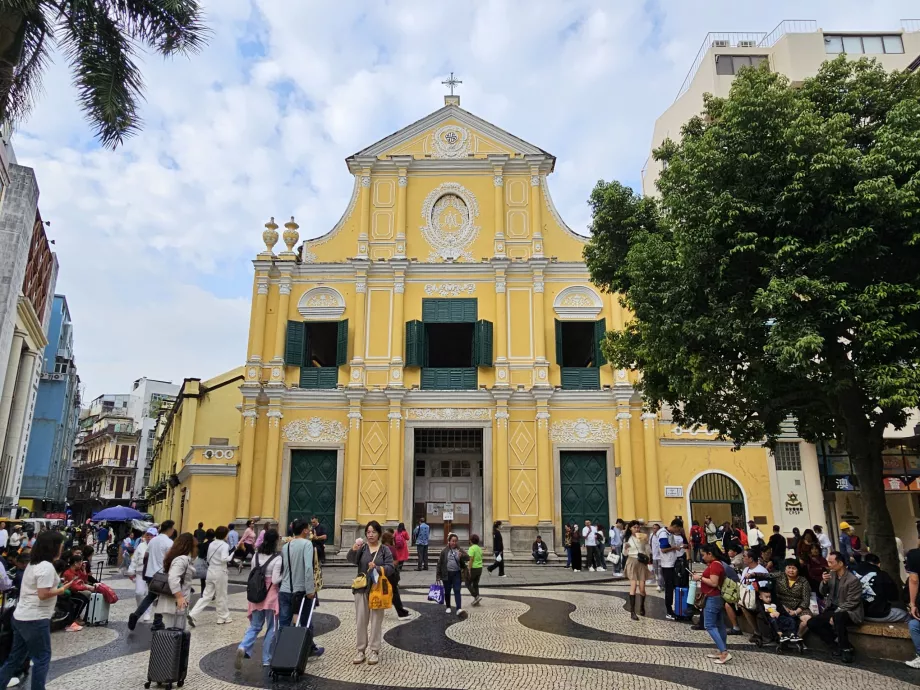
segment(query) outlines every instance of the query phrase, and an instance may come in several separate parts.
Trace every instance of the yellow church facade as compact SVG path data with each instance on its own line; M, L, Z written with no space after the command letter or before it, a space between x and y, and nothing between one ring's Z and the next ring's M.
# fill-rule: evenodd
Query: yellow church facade
M712 515L718 522L735 517L772 525L777 497L770 495L776 471L770 452L755 445L736 451L706 430L683 430L671 424L667 414L645 414L633 374L606 364L598 344L605 331L622 327L628 316L615 297L592 286L582 255L587 238L568 228L553 203L548 184L555 157L460 108L457 96L446 96L444 107L345 160L355 188L341 220L327 234L301 243L297 223L266 223L263 251L255 258L250 333L237 410L228 411L224 423L236 429L231 458L221 470L186 468L185 478L199 483L183 505L183 528L193 528L219 505L226 519L287 522L316 514L328 526L334 544L350 544L366 521L412 525L423 515L432 526L434 544L442 540L445 521L465 542L473 532L488 537L493 521L501 521L507 551L527 557L536 533L562 551L562 523L588 519L608 525L618 517L656 521ZM184 490L185 479L167 490L173 496Z

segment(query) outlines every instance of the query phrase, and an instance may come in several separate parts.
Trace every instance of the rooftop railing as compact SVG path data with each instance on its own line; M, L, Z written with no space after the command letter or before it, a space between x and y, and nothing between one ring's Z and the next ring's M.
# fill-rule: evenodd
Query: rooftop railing
M707 34L699 51L679 91L675 100L681 97L688 89L709 49L715 45L719 47L756 47L768 35L763 32L720 32Z
M779 39L785 35L795 33L814 33L818 31L817 21L813 20L784 20L777 25L758 45L758 47L772 47Z

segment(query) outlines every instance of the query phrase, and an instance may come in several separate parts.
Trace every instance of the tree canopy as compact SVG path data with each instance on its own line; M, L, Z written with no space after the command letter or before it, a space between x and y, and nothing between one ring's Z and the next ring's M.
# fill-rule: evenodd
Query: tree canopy
M641 198L618 182L599 182L589 200L593 213L592 238L584 253L594 283L619 294L634 316L622 332L608 333L604 350L614 366L641 369L641 389L651 410L666 402L674 407L674 422L687 426L702 424L737 443L774 442L790 415L805 440L834 437L846 446L866 504L869 541L889 568L893 565L893 529L882 486L883 432L888 425L904 426L907 410L920 402L920 74L885 71L877 62L840 58L824 64L816 76L797 86L763 67L740 69L727 98L705 97L704 111L684 125L679 142L667 140L653 155L667 164L658 181L659 198Z
M0 122L15 121L25 115L32 106L53 48L58 47L70 65L80 105L104 146L115 147L142 125L136 109L143 96L143 79L135 58L138 47L144 45L165 56L198 51L204 44L207 32L198 0L0 0Z

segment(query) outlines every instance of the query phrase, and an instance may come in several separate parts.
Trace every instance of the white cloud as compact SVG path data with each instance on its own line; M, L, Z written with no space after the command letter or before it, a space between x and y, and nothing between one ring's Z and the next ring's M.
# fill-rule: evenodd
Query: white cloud
M460 90L464 107L559 157L552 183L554 199L570 225L583 231L589 219L585 199L599 177L638 183L656 117L672 100L708 30L769 31L784 17L801 15L800 3L615 3L500 0L454 3L427 0L329 4L251 0L210 0L206 5L213 36L205 52L189 59L146 58L145 131L114 153L98 149L76 106L66 66L57 63L46 76L44 96L14 141L20 162L36 168L43 216L50 219L61 266L58 291L66 293L74 315L78 367L89 395L124 391L139 375L178 381L185 376L207 377L243 362L248 327L251 259L260 248L261 227L270 214L281 218L296 213L304 237L325 234L345 209L353 184L342 159L440 106L443 76L453 69L464 82ZM915 3L818 0L806 12L826 29L894 28Z

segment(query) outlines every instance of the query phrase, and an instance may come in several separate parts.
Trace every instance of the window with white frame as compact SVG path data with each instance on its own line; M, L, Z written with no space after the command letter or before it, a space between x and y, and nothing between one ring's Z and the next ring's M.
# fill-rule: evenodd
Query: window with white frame
M781 442L777 443L773 453L774 457L775 465L777 471L801 471L802 469L799 445L797 442Z
M904 47L901 35L884 35L871 34L867 35L824 35L826 53L831 54L904 54Z

